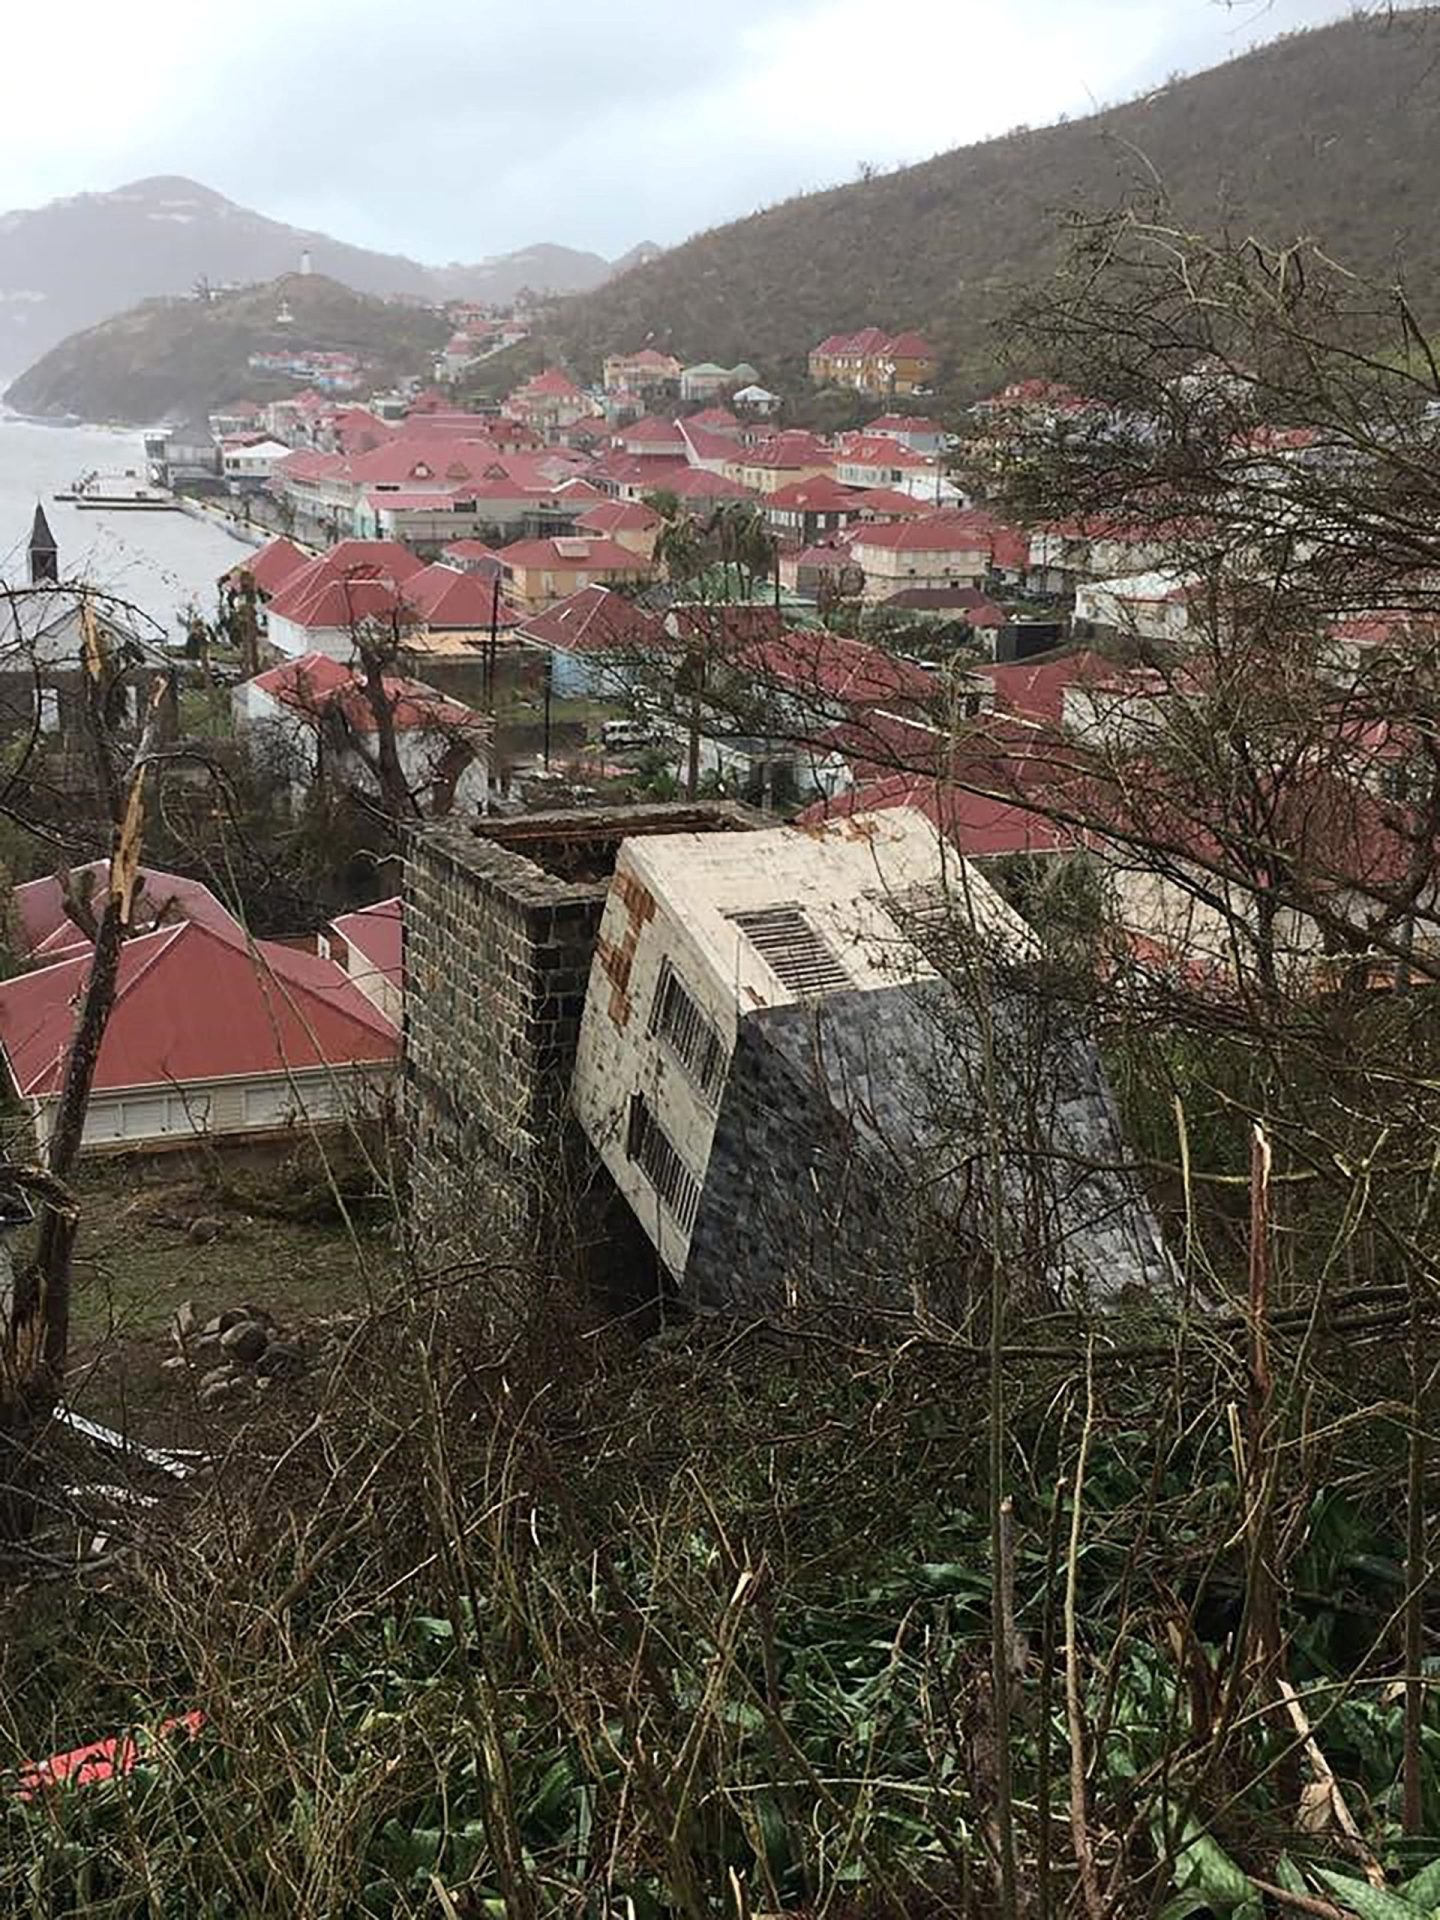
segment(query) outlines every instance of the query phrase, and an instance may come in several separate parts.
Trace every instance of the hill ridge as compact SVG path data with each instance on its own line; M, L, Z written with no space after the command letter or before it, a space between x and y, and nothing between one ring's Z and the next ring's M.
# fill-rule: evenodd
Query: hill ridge
M1241 218L1276 234L1312 233L1359 270L1390 274L1403 259L1419 292L1440 291L1440 241L1429 220L1433 130L1440 107L1440 15L1428 8L1299 31L1091 115L963 146L910 166L801 195L694 236L653 262L563 302L557 338L570 360L587 371L607 352L648 338L686 358L751 359L774 384L801 381L807 348L828 333L871 323L932 332L949 359L955 390L973 389L994 371L987 333L1016 287L1050 270L1057 256L1057 213L1071 206L1113 206L1125 185L1155 169L1179 216L1197 225Z
M0 214L0 370L26 367L59 342L147 299L187 293L196 282L262 284L299 265L302 252L310 253L314 268L363 294L506 302L526 285L536 292L566 293L600 284L613 269L601 255L544 241L477 261L434 265L340 241L317 229L297 227L263 214L183 174L158 174Z

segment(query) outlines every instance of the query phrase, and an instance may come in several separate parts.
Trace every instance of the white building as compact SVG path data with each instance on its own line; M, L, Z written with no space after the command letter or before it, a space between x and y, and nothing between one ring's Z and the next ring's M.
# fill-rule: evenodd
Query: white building
M233 726L256 764L288 787L296 804L325 776L368 793L378 792L377 720L356 673L327 655L317 652L284 662L234 687L231 696ZM384 676L384 698L390 712L401 769L411 795L426 816L486 811L490 793L490 724L485 716L415 680Z
M1080 583L1076 590L1074 616L1077 629L1099 628L1138 640L1156 642L1184 640L1190 623L1190 604L1196 581L1171 571L1159 570L1132 576Z
M233 492L258 490L267 486L282 461L289 456L291 449L284 443L273 437L253 441L239 440L222 444L221 453L222 474Z

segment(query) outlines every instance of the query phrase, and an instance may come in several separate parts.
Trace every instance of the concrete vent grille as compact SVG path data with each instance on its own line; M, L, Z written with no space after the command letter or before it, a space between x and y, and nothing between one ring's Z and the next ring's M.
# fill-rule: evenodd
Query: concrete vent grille
M640 1169L682 1232L688 1234L693 1227L700 1196L700 1186L649 1107L643 1095L638 1093L632 1096L629 1105L626 1149L628 1158Z
M650 1032L661 1036L681 1067L708 1102L713 1104L724 1077L726 1054L721 1038L699 1008L667 959L663 963L650 1020Z
M817 995L850 987L852 982L839 958L807 921L801 909L793 904L736 912L728 917L738 926L784 985L800 995Z

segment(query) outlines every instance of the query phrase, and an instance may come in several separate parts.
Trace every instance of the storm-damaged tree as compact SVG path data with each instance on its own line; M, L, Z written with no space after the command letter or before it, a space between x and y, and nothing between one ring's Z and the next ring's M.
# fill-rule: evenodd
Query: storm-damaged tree
M664 493L651 497L663 521L655 543L654 560L663 575L664 627L670 643L670 692L684 711L686 739L685 797L698 797L704 709L710 682L738 633L752 626L742 615L754 607L758 589L773 581L778 596L777 548L759 509L740 503L719 506L702 520ZM645 664L653 671L657 661L653 658Z
M116 994L122 946L132 926L139 889L146 783L159 750L160 720L168 689L162 676L154 682L136 735L124 740L115 724L117 686L128 665L81 593L83 712L98 818L105 823L109 842L107 872L101 893L77 891L66 865L62 869L62 897L80 935L92 942L92 956L79 1004L41 1167L9 1169L11 1179L34 1193L40 1205L35 1250L15 1276L8 1298L0 1302L0 1538L25 1531L34 1513L35 1445L63 1393L69 1349L73 1264L79 1213L69 1185L79 1155L96 1066Z
M350 657L341 680L296 663L278 699L280 717L275 724L257 729L257 752L266 754L265 735L278 736L278 771L311 796L317 787L336 793L391 832L484 796L493 728L487 717L408 676L419 619L396 586L366 577L348 583Z
M1234 1422L1233 1621L1224 1647L1201 1646L1200 1602L1181 1601L1168 1658L1181 1677L1168 1707L1186 1725L1182 1791L1171 1786L1172 1747L1142 1780L1118 1767L1097 1810L1121 1667L1090 1663L1073 1608L1065 1654L1075 1765L1069 1808L1081 1899L1092 1916L1120 1909L1136 1872L1169 1874L1186 1834L1245 1795L1267 1823L1271 1860L1303 1811L1377 1871L1325 1761L1324 1702L1301 1697L1314 1678L1301 1562L1324 1489L1314 1480L1307 1412L1321 1365L1345 1370L1329 1326L1387 1314L1394 1345L1366 1387L1397 1407L1392 1446L1362 1469L1396 1510L1406 1558L1392 1593L1366 1588L1375 1617L1362 1671L1397 1688L1396 1803L1412 1833L1428 1818L1421 1763L1435 1736L1425 1665L1434 1654L1428 1485L1440 1267L1434 1251L1440 1084L1440 382L1428 325L1400 289L1369 290L1310 247L1190 234L1155 207L1078 228L1066 270L1028 300L1009 340L1018 372L1047 377L1045 394L984 425L1000 510L1032 530L1032 551L1075 586L1088 658L1073 664L1063 719L971 708L962 680L892 726L878 698L845 731L862 786L844 805L920 803L961 851L1003 849L1039 923L1068 891L1036 884L1043 870L1083 874L1084 939L1070 916L1050 991L1082 995L1122 1092L1136 1155L1170 1205L1188 1288L1222 1316L1233 1302L1248 1328ZM784 708L798 748L831 743L817 642L813 719L793 700ZM1054 1852L1048 1784L1029 1840L1046 1863ZM1277 1368L1271 1340L1282 1325L1307 1329ZM1008 1275L994 1295L992 1333L1012 1315ZM1083 1447L1070 1494L1077 1515L1086 1495ZM1176 1409L1202 1392L1193 1379L1176 1386Z

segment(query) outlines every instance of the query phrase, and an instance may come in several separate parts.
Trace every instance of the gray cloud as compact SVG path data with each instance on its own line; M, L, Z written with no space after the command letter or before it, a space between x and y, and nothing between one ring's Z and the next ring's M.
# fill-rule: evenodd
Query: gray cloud
M1178 67L1193 70L1287 29L1336 16L1335 0L1262 0L1250 6L1186 0L1006 0L905 0L903 26L876 0L732 0L721 10L682 0L543 0L527 9L509 0L430 0L411 10L387 0L251 0L226 12L188 0L145 0L148 33L106 0L71 0L73 98L21 101L0 135L0 174L16 205L154 172L186 173L264 211L353 240L434 260L473 258L544 238L614 254L644 237L666 242L799 191L852 176L859 161L890 164L1133 93ZM51 23L6 23L12 73L24 70L30 34L38 48ZM877 57L895 26L896 59Z

